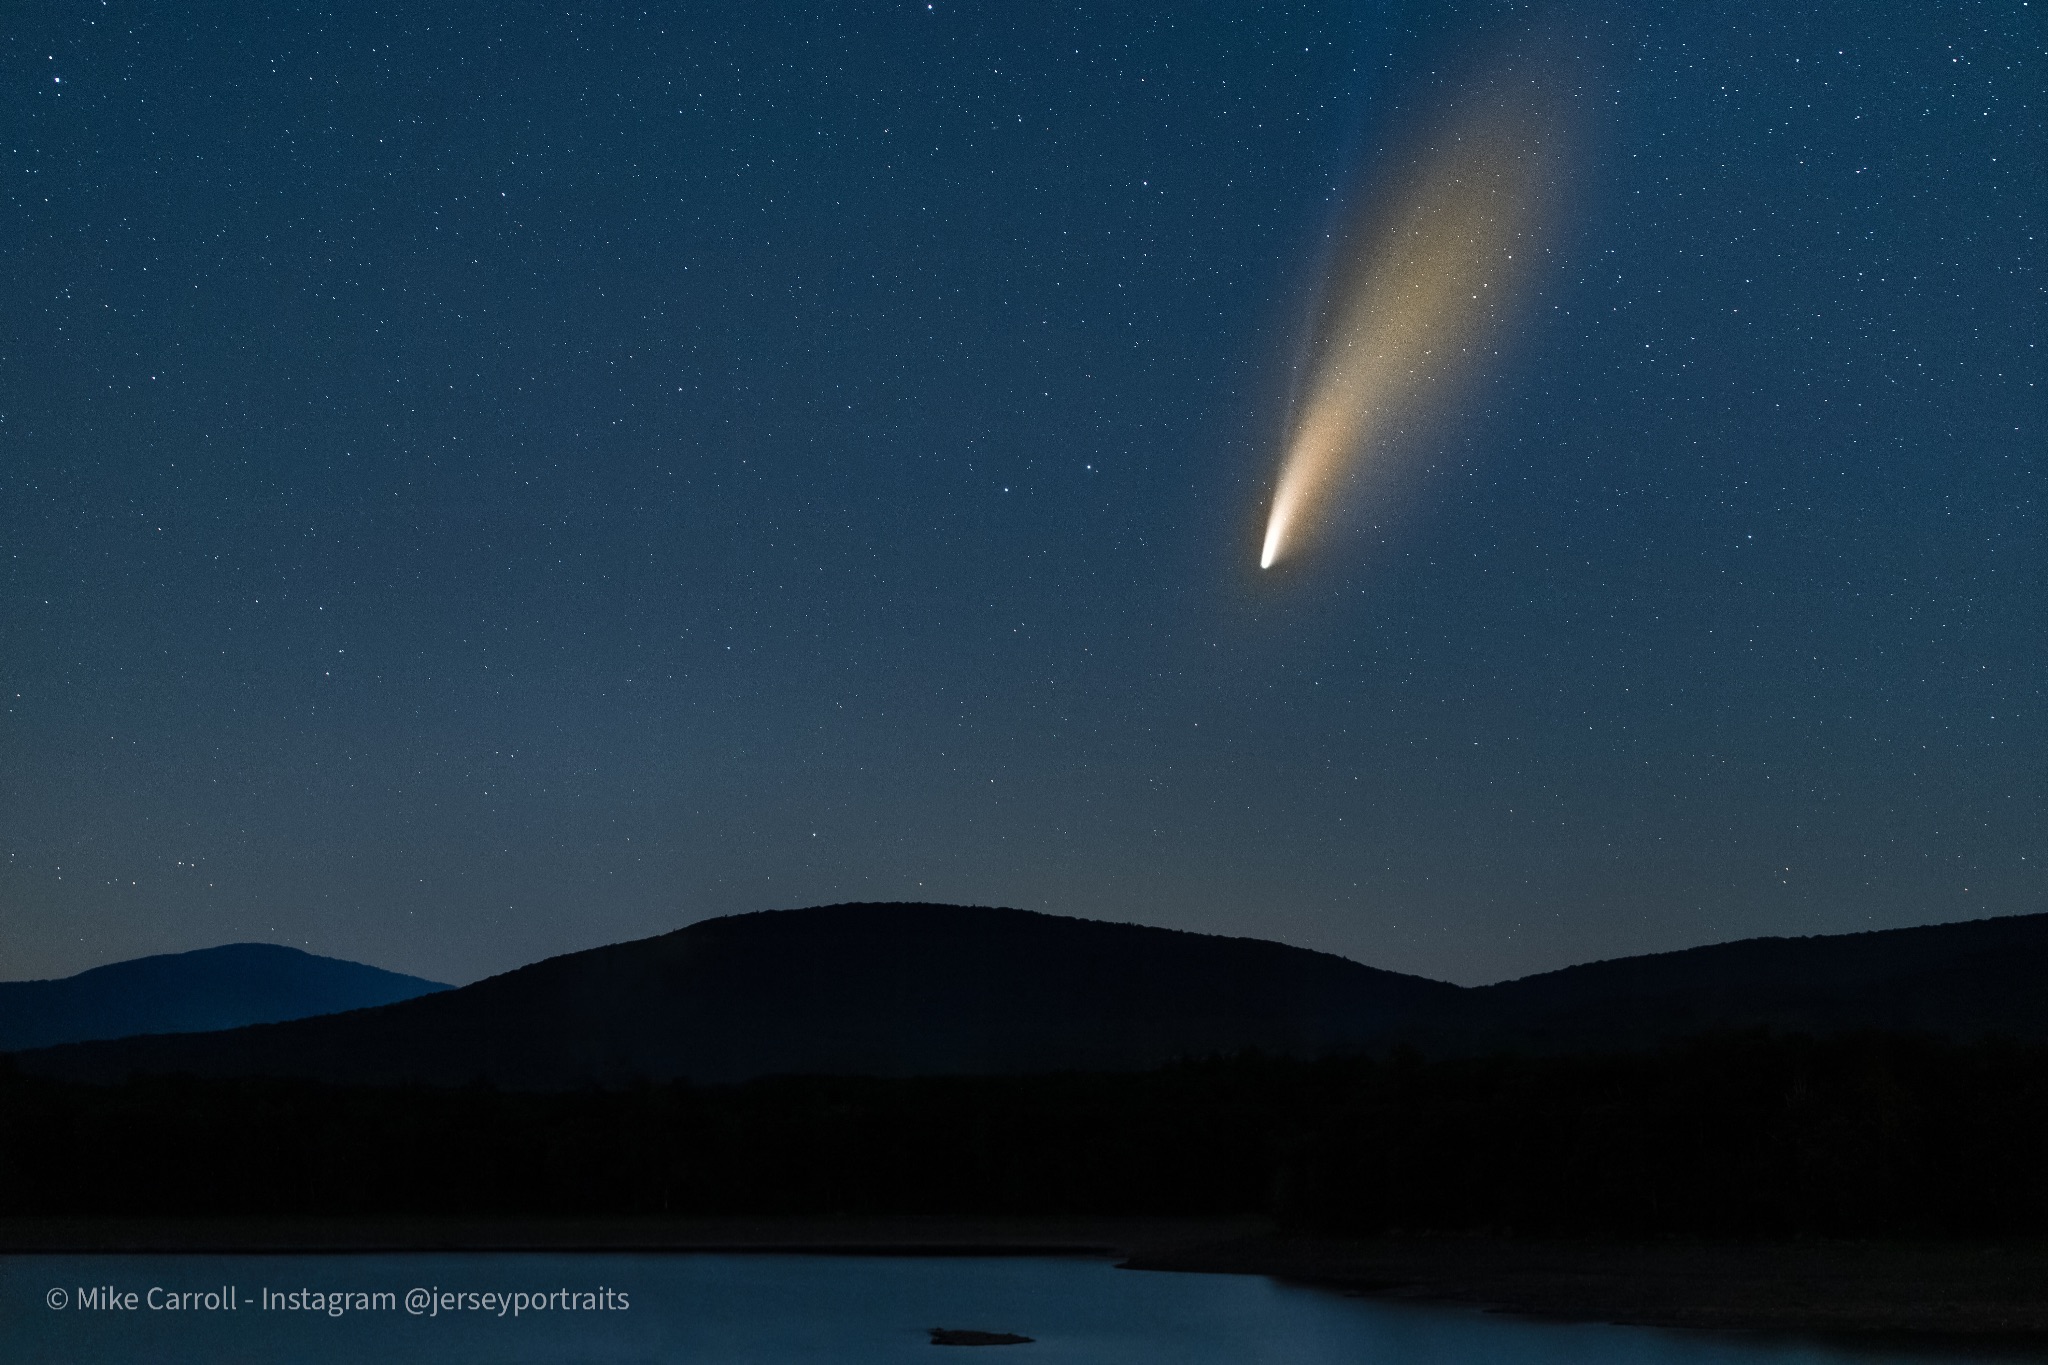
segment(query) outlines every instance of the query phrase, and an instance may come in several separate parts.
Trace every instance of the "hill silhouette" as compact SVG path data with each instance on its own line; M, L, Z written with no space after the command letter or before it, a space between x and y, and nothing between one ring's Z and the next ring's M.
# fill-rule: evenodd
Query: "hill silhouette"
M28 1071L116 1081L134 1071L299 1076L354 1083L464 1083L481 1078L511 1088L553 1088L679 1078L711 1084L780 1073L886 1076L1142 1070L1182 1057L1253 1050L1308 1056L1367 1048L1459 997L1460 988L1282 944L991 908L906 904L859 904L739 915L700 922L663 936L556 957L460 989L354 1014L201 1035L77 1045L21 1058Z
M1963 1040L1988 1036L2048 1042L2048 913L1832 936L1758 938L1665 953L1584 964L1473 990L1469 1029L1497 1045L1547 1052L1634 1049L1706 1032L1757 1029L1819 1035L1865 1030L1932 1034Z
M79 1041L227 1029L384 1005L448 988L443 984L274 944L241 943L175 954L157 955L111 964L60 979L0 982L0 1050L38 1048Z
M458 1085L479 1080L514 1089L561 1089L677 1079L713 1085L775 1075L886 1077L1140 1071L1182 1058L1255 1051L1301 1059L1412 1044L1431 1053L1626 1051L1705 1032L1760 1028L1825 1035L1871 1029L2048 1040L2048 915L1804 939L1761 939L1585 965L1482 988L1461 988L1286 945L1001 909L912 904L857 904L709 919L663 936L555 957L469 986L354 1013L210 1033L86 1043L20 1055L27 1073L112 1082L134 1073L301 1077L341 1083Z

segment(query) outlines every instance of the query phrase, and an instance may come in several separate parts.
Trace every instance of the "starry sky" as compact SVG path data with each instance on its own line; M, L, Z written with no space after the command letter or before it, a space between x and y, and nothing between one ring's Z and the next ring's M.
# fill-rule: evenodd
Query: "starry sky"
M453 981L726 913L868 898L988 903L1282 940L1462 983L1749 935L1836 932L2042 910L2048 830L2043 611L2039 22L2027 3L1467 3L673 5L52 3L14 8L0 42L0 978L51 976L146 953L263 939ZM1344 215L1372 198L1402 137L1490 51L1545 50L1576 130L1543 260L1452 400L1409 436L1400 498L1353 508L1284 574L1256 568L1304 335Z

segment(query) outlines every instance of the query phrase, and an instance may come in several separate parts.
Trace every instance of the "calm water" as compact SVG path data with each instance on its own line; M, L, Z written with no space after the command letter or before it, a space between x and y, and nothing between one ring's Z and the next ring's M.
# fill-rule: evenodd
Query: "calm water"
M1010 1365L1098 1362L1119 1365L1316 1365L1363 1362L1379 1365L1767 1365L1895 1361L1926 1365L1944 1358L1622 1328L1532 1323L1465 1310L1382 1303L1275 1284L1259 1277L1121 1271L1107 1261L1076 1258L920 1258L693 1255L0 1256L0 1359L11 1365L146 1361L159 1365L290 1362L294 1365L504 1362L711 1362L740 1365L1003 1362ZM925 1329L936 1326L1014 1332L1036 1338L1032 1345L945 1350L935 1357ZM110 1290L135 1308L92 1306Z

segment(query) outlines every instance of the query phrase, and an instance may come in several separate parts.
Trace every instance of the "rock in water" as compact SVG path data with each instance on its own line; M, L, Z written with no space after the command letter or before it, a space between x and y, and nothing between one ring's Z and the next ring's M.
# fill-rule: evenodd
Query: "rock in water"
M932 1346L992 1346L1030 1343L1035 1339L1014 1333L990 1332L967 1329L931 1328L930 1333Z

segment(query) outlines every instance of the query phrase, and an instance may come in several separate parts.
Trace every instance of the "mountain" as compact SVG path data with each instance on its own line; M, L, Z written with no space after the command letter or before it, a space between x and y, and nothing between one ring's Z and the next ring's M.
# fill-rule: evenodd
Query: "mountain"
M1411 1043L1434 1053L1625 1051L1708 1031L1759 1028L1820 1034L1871 1029L2048 1040L2048 914L1815 938L1767 938L1584 965L1481 988L1461 988L1276 943L998 909L911 904L862 904L741 915L700 922L664 936L557 957L469 986L354 1013L212 1033L85 1043L19 1055L17 1065L33 1073L115 1081L133 1072L302 1076L341 1082L459 1084L481 1079L509 1088L550 1089L678 1078L714 1084L777 1074L889 1076L1135 1070L1182 1058L1250 1050L1307 1057Z
M1281 944L1000 909L911 904L861 904L740 915L700 922L663 936L556 957L465 987L364 1012L211 1034L78 1045L19 1058L26 1070L117 1080L132 1071L312 1076L350 1082L458 1084L481 1078L509 1088L550 1088L682 1077L709 1084L779 1073L901 1075L1143 1069L1184 1056L1258 1049L1304 1056L1369 1047L1462 995L1459 988Z
M2048 913L1832 936L1752 939L1679 951L1585 964L1472 990L1467 1025L1478 1036L1533 1052L1633 1049L1711 1030L1754 1029L1820 1034L1866 1029L1937 1034L1958 1038L1994 1035L2048 1042Z
M384 1005L448 988L442 984L273 944L245 943L119 962L60 979L0 983L0 1050L37 1048L78 1041L226 1029Z

